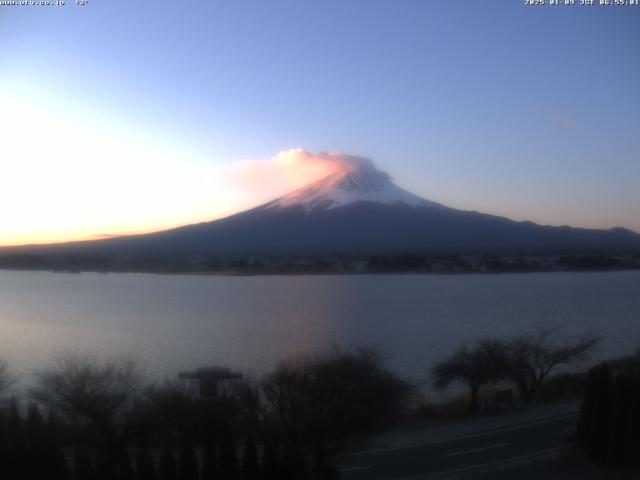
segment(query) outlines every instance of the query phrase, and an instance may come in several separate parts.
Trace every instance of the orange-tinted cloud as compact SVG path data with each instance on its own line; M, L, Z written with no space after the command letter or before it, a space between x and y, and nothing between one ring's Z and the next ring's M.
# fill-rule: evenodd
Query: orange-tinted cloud
M301 148L297 148L281 152L269 160L263 161L243 161L231 168L231 180L236 182L239 188L245 189L255 194L276 193L281 194L300 187L340 170L354 169L364 165L373 167L373 163L367 159L343 154L336 152L314 154Z

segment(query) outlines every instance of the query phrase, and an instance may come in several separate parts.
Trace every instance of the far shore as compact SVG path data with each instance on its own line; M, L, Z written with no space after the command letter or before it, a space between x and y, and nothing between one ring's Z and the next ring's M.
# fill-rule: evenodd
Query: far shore
M421 275L450 274L491 274L514 273L626 271L640 269L640 252L619 254L603 253L531 254L503 254L457 255L452 254L422 255L416 254L355 256L337 255L319 256L206 258L194 260L160 257L95 257L89 256L51 257L17 254L0 257L0 270L45 271L60 273L138 273L237 276L317 275L412 274Z

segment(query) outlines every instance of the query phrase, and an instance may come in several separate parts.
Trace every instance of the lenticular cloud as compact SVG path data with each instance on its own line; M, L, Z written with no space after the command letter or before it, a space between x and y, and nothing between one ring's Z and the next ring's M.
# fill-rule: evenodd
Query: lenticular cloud
M337 152L329 152L313 153L301 148L297 148L281 152L269 160L264 161L244 161L234 167L234 176L242 188L248 189L254 192L267 191L275 191L284 192L301 187L314 181L339 172L349 172L364 171L386 176L386 173L380 171L370 159Z

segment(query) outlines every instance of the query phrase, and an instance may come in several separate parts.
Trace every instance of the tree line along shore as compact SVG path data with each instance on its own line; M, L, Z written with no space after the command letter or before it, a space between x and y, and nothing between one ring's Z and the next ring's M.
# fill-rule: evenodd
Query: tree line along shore
M605 253L601 252L566 252L557 254L521 253L492 253L468 255L446 254L363 255L359 256L335 255L292 257L243 257L203 258L196 260L151 256L130 257L126 256L66 255L49 256L37 254L17 253L0 255L0 268L14 270L44 270L60 272L81 272L85 271L108 272L198 273L229 274L315 274L402 273L496 273L521 272L586 271L640 270L640 252Z

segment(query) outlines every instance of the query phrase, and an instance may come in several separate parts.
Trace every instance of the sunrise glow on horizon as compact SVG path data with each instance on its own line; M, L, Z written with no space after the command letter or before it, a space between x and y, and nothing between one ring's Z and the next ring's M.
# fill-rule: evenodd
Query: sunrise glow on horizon
M640 58L635 51L640 39L636 13L613 9L527 10L520 5L491 5L409 2L400 9L391 2L331 2L303 7L293 0L281 0L273 7L254 0L242 5L191 5L177 24L171 8L153 3L116 0L76 8L44 9L4 8L6 55L0 68L0 246L83 240L154 231L220 218L264 203L330 173L335 166L322 151L367 157L402 187L422 197L454 208L479 211L544 224L596 228L624 227L640 232L640 97L632 82L640 73ZM553 47L534 49L523 39L536 38L544 31Z
M0 204L4 205L0 246L10 246L100 239L115 236L146 233L219 218L257 205L330 173L333 167L298 148L284 151L267 160L241 160L221 165L211 165L183 146L170 150L170 144L164 139L146 138L138 132L126 131L113 122L105 123L102 118L88 117L55 104L43 105L0 94L0 130L4 134L3 157L13 159L2 164L5 182L0 193Z

